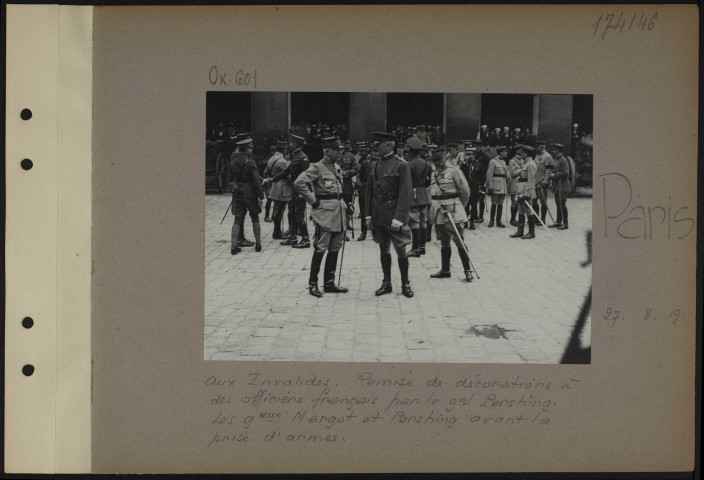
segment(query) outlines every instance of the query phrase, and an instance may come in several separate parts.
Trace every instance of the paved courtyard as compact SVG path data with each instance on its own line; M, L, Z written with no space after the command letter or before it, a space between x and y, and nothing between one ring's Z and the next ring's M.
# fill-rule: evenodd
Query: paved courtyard
M394 292L377 298L374 294L382 278L377 245L370 239L346 243L341 284L351 290L346 294L325 294L319 299L308 295L307 286L312 249L293 249L271 239L273 225L262 221L263 250L259 253L248 247L235 256L230 256L231 215L218 225L232 197L228 194L206 194L204 359L209 360L257 360L486 363L559 363L591 282L591 266L580 266L587 257L585 235L592 223L591 190L580 191L568 200L570 229L563 232L536 226L536 240L509 239L516 227L488 228L486 221L474 231L465 233L471 259L481 278L471 283L464 282L460 260L453 245L452 279L429 279L440 267L440 244L434 237L423 257L410 259L410 280L416 296L410 299L402 297L395 253L392 269ZM590 320L582 335L583 344L591 344ZM247 238L254 240L250 219L245 220ZM360 219L356 219L354 232L359 233ZM549 202L554 215L553 198Z

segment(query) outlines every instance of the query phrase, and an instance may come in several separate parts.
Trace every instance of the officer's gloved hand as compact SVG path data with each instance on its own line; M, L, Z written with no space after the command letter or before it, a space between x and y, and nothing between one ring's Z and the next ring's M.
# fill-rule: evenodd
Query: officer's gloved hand
M394 232L401 230L400 229L403 225L403 223L396 219L393 219L391 223L391 231L395 231Z
M320 204L320 200L316 199L311 205L313 209L318 208L318 207Z
M353 204L348 204L346 207L347 214L351 216L354 214L355 209Z
M489 188L488 190L487 188L487 193L490 195L492 195L494 191L493 192L493 188Z

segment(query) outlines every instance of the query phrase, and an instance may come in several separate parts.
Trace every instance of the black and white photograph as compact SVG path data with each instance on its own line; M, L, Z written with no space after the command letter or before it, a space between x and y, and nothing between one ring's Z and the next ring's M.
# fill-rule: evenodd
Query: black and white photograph
M591 364L591 233L592 229L593 95L474 93L210 91L206 93L205 158L205 281L204 360L231 360L549 364Z

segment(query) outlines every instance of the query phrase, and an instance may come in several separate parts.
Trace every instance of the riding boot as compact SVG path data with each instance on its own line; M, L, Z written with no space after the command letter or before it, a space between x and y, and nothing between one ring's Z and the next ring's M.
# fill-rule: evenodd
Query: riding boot
M540 216L543 223L547 222L546 221L547 209L547 205L543 204L541 204L540 212Z
M528 215L528 220L529 230L527 234L522 237L524 239L531 239L535 238L535 226L536 218L532 215Z
M473 279L471 271L471 267L469 257L462 247L458 245L458 252L462 262L465 275L465 280L470 283Z
M262 248L261 241L261 225L258 223L254 223L253 226L253 230L255 238L255 251L257 252L261 252Z
M406 255L409 257L420 257L421 255L419 250L419 246L421 233L421 229L411 229L412 237L412 246L411 251Z
M328 252L326 258L324 274L324 292L329 293L347 293L349 289L335 285L334 281L337 265L338 252Z
M323 258L326 252L315 251L312 258L310 270L309 283L309 293L314 296L321 297L322 295L318 288L318 275Z
M269 197L266 202L265 209L265 221L267 222L271 222L270 212L272 201Z
M489 229L490 228L494 227L494 219L497 209L497 205L493 205L492 203L490 213L490 221L488 225Z
M563 222L562 226L557 229L564 230L568 229L568 211L566 206L563 206Z
M501 220L503 211L503 204L499 204L497 207L496 225L501 228L505 228L505 224L503 224Z
M451 246L441 246L441 270L438 272L429 276L432 278L450 278L451 276L450 266L451 252Z
M419 229L418 232L418 251L420 255L424 255L426 254L425 243L426 245L425 229Z
M380 258L383 274L383 281L381 286L375 293L376 296L380 296L392 292L391 277L391 261L392 261L390 253L381 253Z
M426 243L432 241L432 230L433 224L431 223L429 223L426 228L426 234L425 239Z
M518 210L518 206L516 205L512 205L511 208L511 214L510 225L514 226L518 226L518 224L516 221L516 217Z
M518 224L518 228L516 232L514 234L510 235L510 238L520 238L524 235L525 215L523 214L519 214Z
M240 252L241 248L238 245L238 240L241 226L237 223L233 223L231 235L231 254L234 255Z
M281 231L281 218L273 218L274 228L273 234L272 237L274 239L282 239L284 238Z
M408 276L409 266L409 261L407 257L398 257L398 263L401 277L402 287L402 294L408 298L410 298L414 296L409 280Z

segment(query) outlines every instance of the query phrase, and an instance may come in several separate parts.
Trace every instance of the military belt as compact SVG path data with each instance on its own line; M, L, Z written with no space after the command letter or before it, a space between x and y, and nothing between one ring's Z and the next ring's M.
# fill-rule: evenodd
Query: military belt
M375 195L374 197L379 203L384 202L389 202L394 201L398 199L398 197L392 197L380 195Z
M445 200L459 197L459 193L445 193L447 194L433 195L432 194L432 199L435 200Z
M519 178L518 182L520 183L524 183L528 181L528 180L523 178Z
M545 169L553 169L556 167L553 165L545 165Z
M342 194L317 194L316 197L319 200L329 200L340 199L342 198Z
M505 178L506 175L504 174L493 174L493 177L498 177Z

